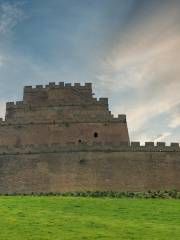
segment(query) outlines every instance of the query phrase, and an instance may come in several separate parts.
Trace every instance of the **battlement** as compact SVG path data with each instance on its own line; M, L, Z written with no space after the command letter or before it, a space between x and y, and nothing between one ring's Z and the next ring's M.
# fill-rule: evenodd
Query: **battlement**
M99 98L99 103L101 103L105 105L108 105L108 98Z
M23 107L24 106L24 102L22 101L17 101L15 102L7 102L6 105L6 109L18 107Z
M37 90L47 89L54 88L70 88L74 89L74 88L78 89L82 89L83 91L83 89L87 90L87 89L91 90L92 88L92 84L90 83L86 83L83 85L80 84L82 83L74 83L74 85L70 83L59 82L59 84L57 84L54 82L49 82L49 84L45 85L28 86L25 86L24 88L24 92L29 92Z
M115 118L113 114L111 114L111 118L113 122L116 122L127 123L126 119L126 115L124 114L118 114L117 118L116 116Z
M159 148L157 147L162 148L167 148L165 147L170 148L168 147L174 148L178 148L180 147L179 143L175 142L170 143L169 147L168 145L167 147L165 142L145 142L144 146L143 144L142 146L140 142L131 142L131 147L146 147Z

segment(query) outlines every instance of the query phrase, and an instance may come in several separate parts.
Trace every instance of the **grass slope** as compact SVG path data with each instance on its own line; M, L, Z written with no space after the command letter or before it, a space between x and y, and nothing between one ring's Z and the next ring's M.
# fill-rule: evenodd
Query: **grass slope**
M43 239L60 240L73 240L82 239L80 240L96 239L100 240L107 239L128 239L147 240L145 239L158 240L180 239L180 201L169 199L131 199L125 198L121 199L103 198L84 198L66 197L44 196L39 197L27 196L12 196L10 197L0 197L0 239L5 240L39 240Z

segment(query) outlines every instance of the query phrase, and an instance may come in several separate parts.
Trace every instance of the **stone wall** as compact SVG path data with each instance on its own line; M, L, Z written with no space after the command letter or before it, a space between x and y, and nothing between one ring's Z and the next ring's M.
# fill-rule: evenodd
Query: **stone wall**
M16 145L41 144L46 144L50 145L54 144L58 144L62 146L67 146L73 142L76 146L82 143L87 143L91 145L94 142L100 142L103 144L107 144L118 145L123 142L129 142L128 132L126 123L116 122L109 122L99 123L95 122L85 123L66 122L62 123L45 123L42 122L34 124L33 123L27 124L4 124L0 125L0 145L7 145L12 146Z
M109 190L116 191L135 191L175 189L180 190L180 180L179 176L180 168L180 148L176 143L166 147L163 143L154 147L149 143L144 146L135 146L136 144L132 143L132 146L124 145L118 147L106 146L95 144L91 146L83 145L80 147L71 146L63 148L55 144L49 147L45 145L37 146L28 145L20 148L16 147L9 148L5 146L0 148L0 193L9 193L54 192L79 191L105 191Z

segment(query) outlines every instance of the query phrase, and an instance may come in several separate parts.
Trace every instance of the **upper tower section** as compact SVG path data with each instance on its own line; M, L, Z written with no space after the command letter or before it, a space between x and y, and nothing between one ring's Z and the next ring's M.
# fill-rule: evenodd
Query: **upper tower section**
M91 145L94 142L99 142L103 144L113 145L117 145L123 142L129 143L129 138L126 120L126 115L120 114L116 119L108 109L108 98L100 98L98 99L93 96L91 83L87 83L83 86L77 83L73 85L69 84L59 83L58 85L54 83L50 83L46 86L38 85L34 87L30 86L24 87L23 101L9 102L6 105L6 114L5 121L0 121L1 131L0 145L21 145L36 144L34 145L45 144L51 145L54 144L59 144L62 146L66 146L69 144L77 145L86 143Z
M108 105L108 98L100 98L98 99L93 97L92 88L92 83L86 83L82 86L79 82L72 85L69 83L60 82L58 85L52 82L45 86L39 85L34 86L36 87L28 86L24 87L23 101L13 102L8 102L6 105L6 122L23 124L26 123L35 123L58 122L87 122L91 123L98 122L117 122L126 123L126 115L120 115L115 119L109 110Z
M85 103L92 102L92 85L91 83L87 83L83 86L80 85L80 83L75 83L73 86L69 83L60 82L59 85L56 85L55 82L50 82L49 84L44 87L42 85L38 85L34 88L31 86L25 86L24 89L24 93L23 100L24 104L40 106L51 105L69 105L74 104L72 105Z

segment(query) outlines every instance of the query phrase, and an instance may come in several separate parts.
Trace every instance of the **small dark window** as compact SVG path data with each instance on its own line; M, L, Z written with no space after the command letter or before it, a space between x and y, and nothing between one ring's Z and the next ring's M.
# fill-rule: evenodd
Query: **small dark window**
M82 165L86 163L87 162L83 159L82 159L78 162Z
M77 141L80 143L83 141L80 139Z
M94 134L94 138L97 138L98 137L98 133L96 131Z

